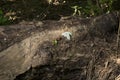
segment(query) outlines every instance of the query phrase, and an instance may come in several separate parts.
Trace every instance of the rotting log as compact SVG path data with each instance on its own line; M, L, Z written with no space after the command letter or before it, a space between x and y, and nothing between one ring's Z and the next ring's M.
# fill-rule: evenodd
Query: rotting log
M48 41L48 42L52 43L52 41L56 40L61 38L61 34L64 32L68 31L72 33L72 38L73 40L79 38L81 38L81 40L84 40L86 35L97 36L101 36L105 35L112 34L118 29L118 18L116 13L114 12L115 13L107 14L103 15L98 17L85 19L77 17L70 17L64 20L65 19L63 19L59 21L50 21L36 22L23 24L19 24L7 26L2 26L0 29L2 29L2 31L0 33L0 51L1 49L0 56L0 80L14 80L16 77L17 76L25 72L31 68L31 67L33 68L38 66L45 65L49 64L54 54L52 54L45 49L42 49L42 47L39 51L39 55L35 52L38 52L39 46L41 46L45 44L43 43ZM3 35L4 34L6 35Z

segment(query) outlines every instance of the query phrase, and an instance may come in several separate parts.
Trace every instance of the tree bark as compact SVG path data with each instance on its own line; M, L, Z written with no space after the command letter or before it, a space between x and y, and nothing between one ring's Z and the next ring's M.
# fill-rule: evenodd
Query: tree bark
M59 21L51 21L35 22L31 24L26 22L26 24L19 24L7 26L0 27L5 29L1 32L7 35L7 37L1 34L0 33L1 39L0 37L1 42L0 51L1 49L0 56L0 80L14 80L16 77L17 76L25 72L31 68L31 67L33 68L38 66L45 65L49 64L51 60L53 55L56 53L52 54L51 55L50 51L47 51L46 47L50 45L53 46L52 42L56 40L59 41L62 37L62 33L67 31L72 33L72 40L76 39L81 38L80 40L84 40L86 35L90 35L93 37L98 36L102 36L110 34L112 35L118 28L118 18L115 12L110 14L105 14L101 16L93 18L86 19L75 17L69 17L68 19L64 20L63 19ZM48 42L47 46L45 46L46 44L46 42ZM4 41L5 37L7 39ZM5 45L7 46L2 46ZM41 46L43 47L40 47Z

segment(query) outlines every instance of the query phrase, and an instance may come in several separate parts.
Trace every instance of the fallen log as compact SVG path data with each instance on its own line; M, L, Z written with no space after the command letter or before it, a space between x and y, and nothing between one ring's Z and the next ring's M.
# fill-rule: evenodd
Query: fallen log
M116 13L114 12L115 13L107 14L103 15L98 17L85 19L77 17L70 17L67 19L63 19L59 21L51 21L35 22L31 24L30 23L22 24L23 25L19 24L7 26L1 26L2 30L0 33L0 38L1 42L0 49L0 80L13 80L19 75L24 73L30 69L30 68L34 68L38 66L42 66L50 64L52 62L50 62L56 54L51 52L55 50L49 51L48 47L55 46L55 45L54 41L58 41L56 43L57 45L60 39L64 40L61 34L65 32L71 32L72 34L72 40L70 41L66 41L74 45L74 41L83 41L86 39L87 35L91 35L92 37L99 36L105 37L107 35L111 35L115 33L113 32L116 32L118 28L118 17ZM62 47L60 47L63 51L67 49L71 45L66 45L66 47L62 49ZM5 36L6 34L7 36L7 37ZM73 43L71 42L72 41L73 41Z

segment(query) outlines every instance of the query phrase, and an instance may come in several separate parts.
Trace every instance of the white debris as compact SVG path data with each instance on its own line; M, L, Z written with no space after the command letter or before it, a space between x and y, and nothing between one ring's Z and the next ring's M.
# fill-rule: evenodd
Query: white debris
M72 33L70 32L65 32L61 34L63 35L62 36L66 37L69 41L70 40L72 35Z

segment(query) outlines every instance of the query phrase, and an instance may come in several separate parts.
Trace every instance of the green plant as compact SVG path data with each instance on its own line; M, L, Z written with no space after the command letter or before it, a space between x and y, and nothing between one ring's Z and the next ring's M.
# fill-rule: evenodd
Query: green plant
M96 16L106 13L111 13L109 12L114 11L113 7L113 3L117 0L86 0L88 1L79 0L82 2L80 4L76 4L72 5L72 7L70 8L74 9L73 15L79 15L83 17L87 17Z
M8 24L9 20L8 22L8 18L4 17L3 11L0 9L0 25Z
M99 2L101 5L102 10L103 9L105 13L108 13L112 11L114 9L112 8L113 6L112 7L113 3L117 0L100 0Z
M74 9L73 17L75 15L81 15L81 8L83 7L77 6L73 6L70 8Z
M58 41L57 40L53 40L53 45L57 45L58 43Z

